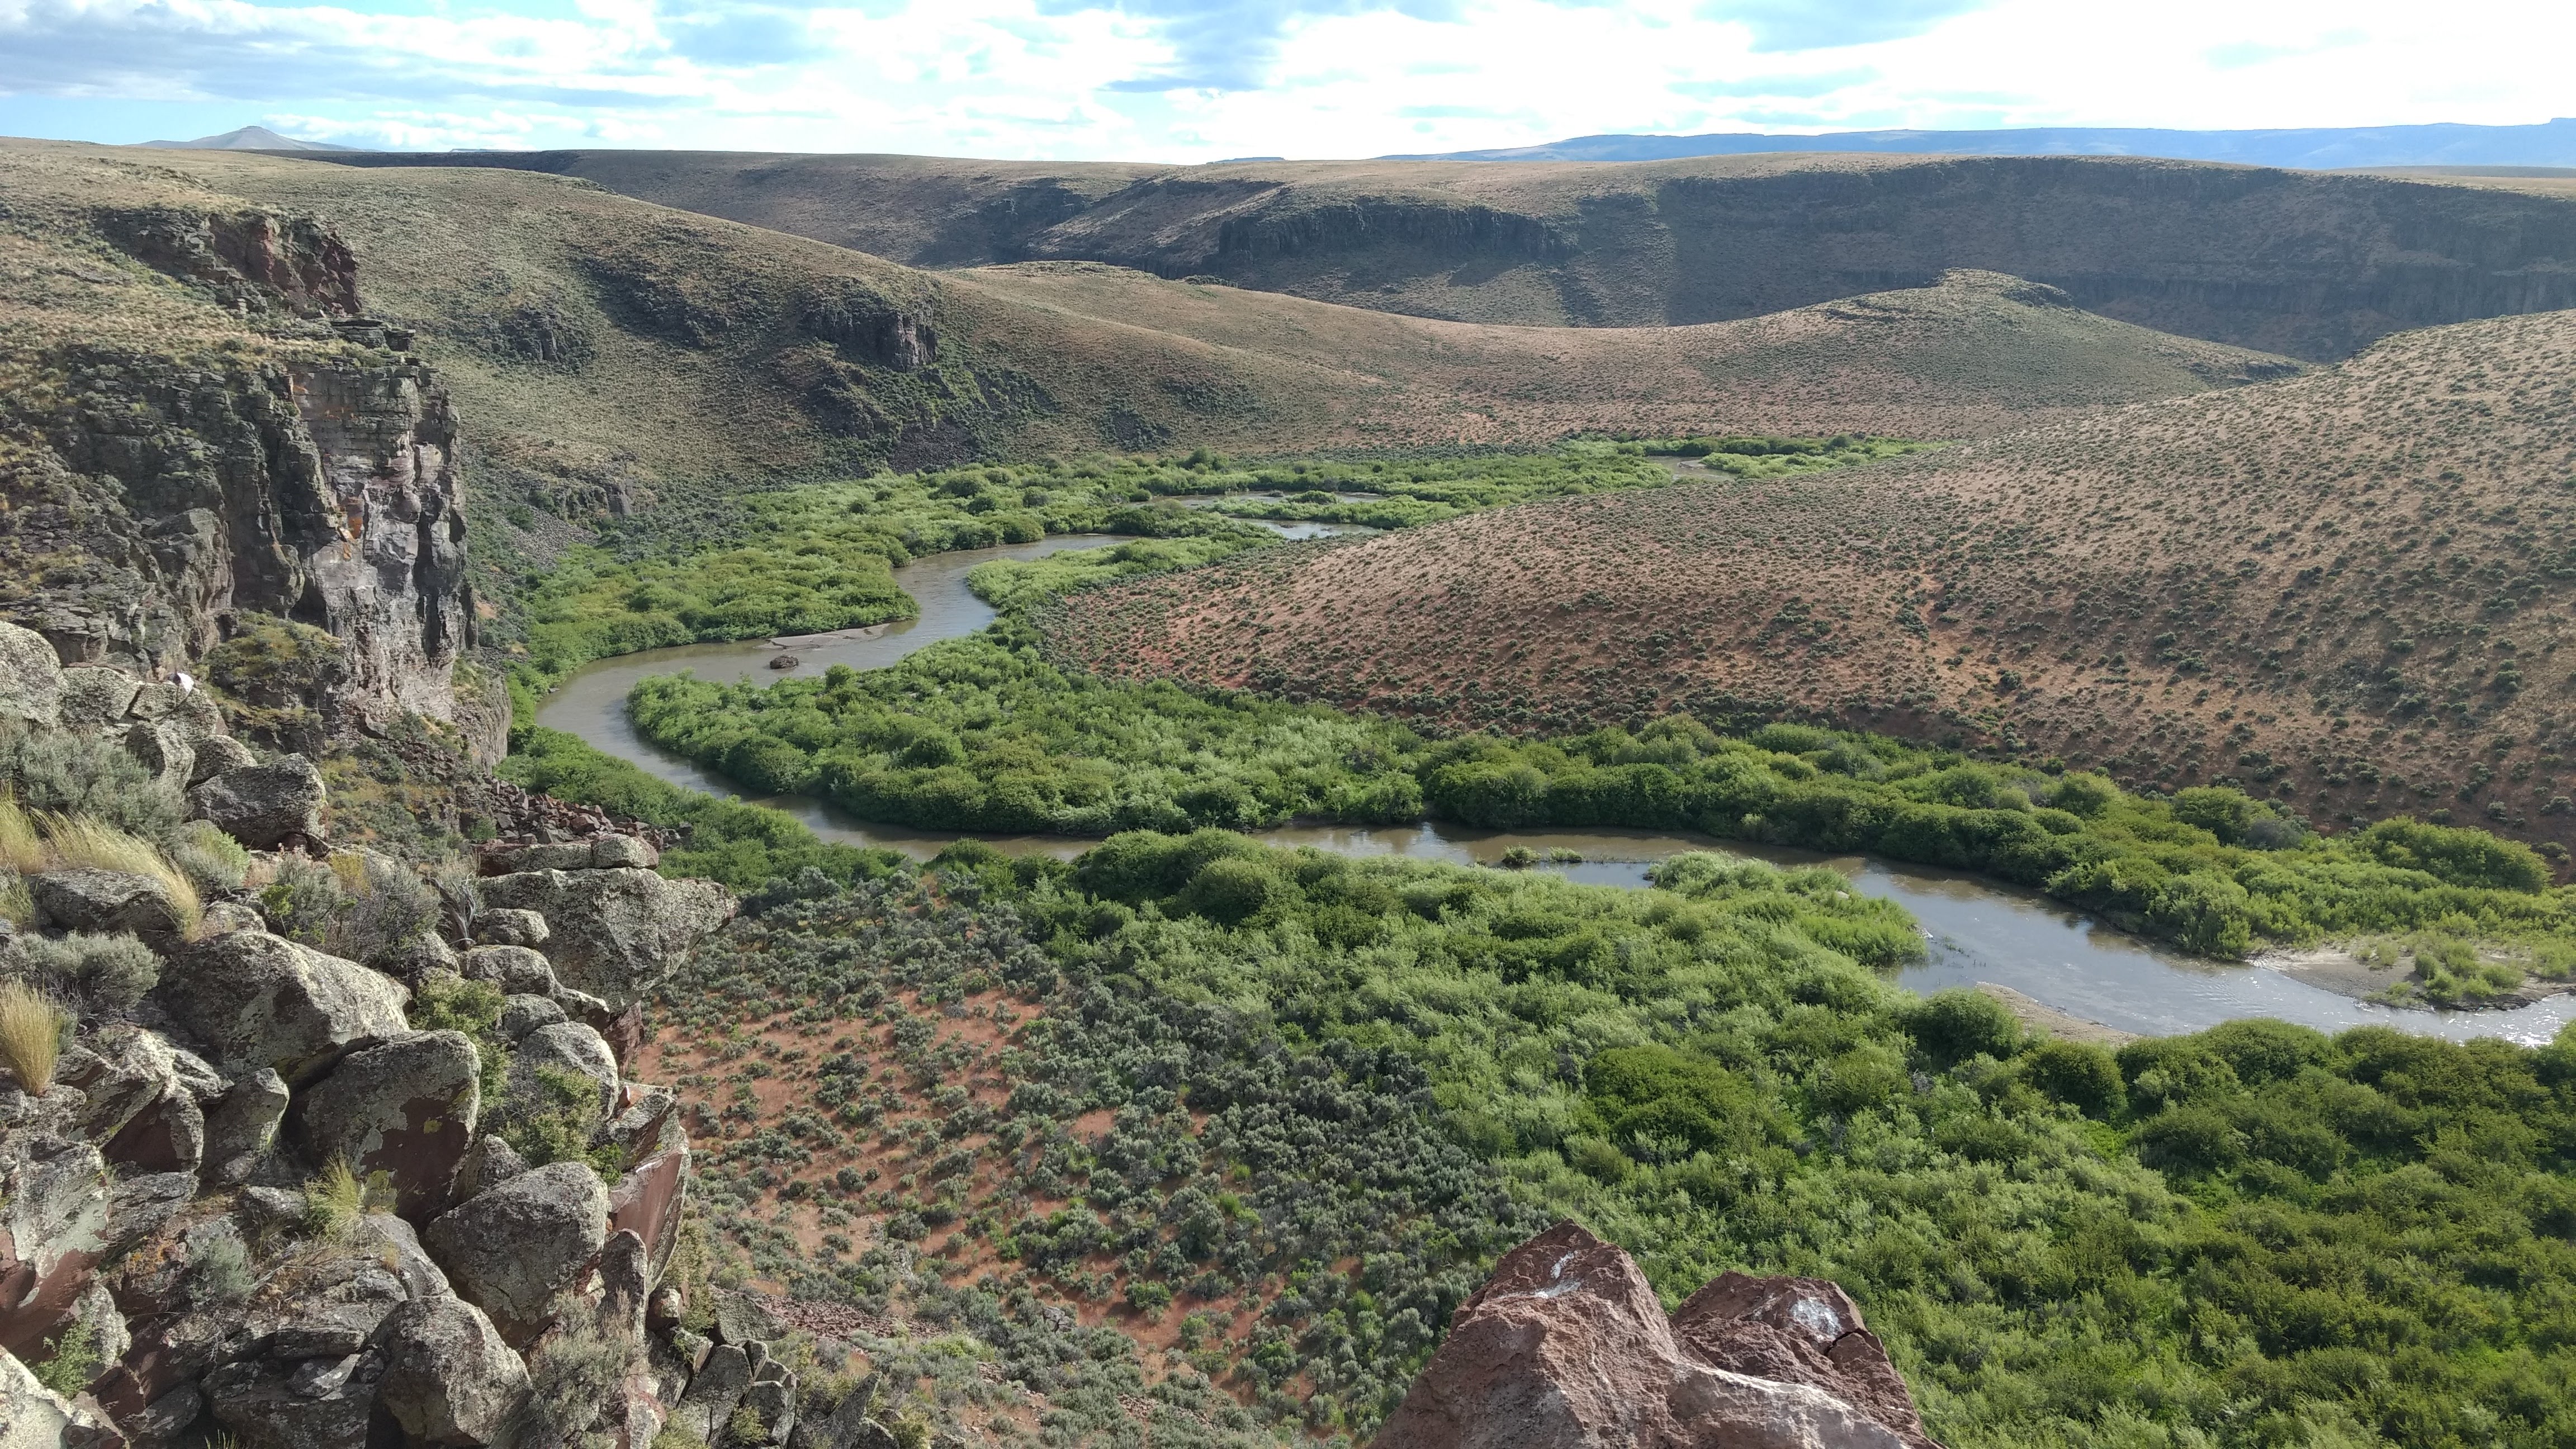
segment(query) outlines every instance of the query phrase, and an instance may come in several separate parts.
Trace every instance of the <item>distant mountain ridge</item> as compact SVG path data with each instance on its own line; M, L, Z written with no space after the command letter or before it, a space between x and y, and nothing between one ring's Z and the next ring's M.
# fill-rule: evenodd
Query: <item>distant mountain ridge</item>
M2411 166L2576 167L2576 119L2561 118L2538 124L2513 126L2438 124L2379 127L2212 130L2071 127L1937 131L1885 130L1798 135L1718 133L1685 136L1612 134L1577 137L1525 147L1389 156L1385 160L1628 162L1709 156L1809 152L1865 152L1901 154L2137 156L2309 169Z
M354 152L356 148L286 136L261 126L251 125L223 133L184 141L160 140L141 143L145 148L201 150L320 152Z

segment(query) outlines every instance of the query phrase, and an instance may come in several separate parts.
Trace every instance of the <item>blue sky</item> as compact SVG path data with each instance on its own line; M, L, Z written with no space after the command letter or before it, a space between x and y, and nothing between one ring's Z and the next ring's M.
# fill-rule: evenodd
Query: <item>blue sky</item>
M2208 127L2534 122L2576 113L2576 5L2525 0L2088 0L996 0L347 0L0 0L0 133L125 142L211 133L249 123L346 144L415 148L615 145L1190 161L1245 155L1330 157L1515 145L1586 133L2082 125Z

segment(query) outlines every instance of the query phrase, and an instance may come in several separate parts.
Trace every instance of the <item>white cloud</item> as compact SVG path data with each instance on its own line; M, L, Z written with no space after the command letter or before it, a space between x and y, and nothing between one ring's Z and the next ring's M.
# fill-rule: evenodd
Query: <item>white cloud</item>
M175 99L232 104L323 139L408 146L621 144L1184 160L1242 154L1339 155L1511 145L1600 132L2100 124L2189 128L2535 121L2572 109L2559 59L2576 47L2576 7L2539 8L2514 0L2460 0L2437 11L2382 0L2164 0L2153 6L2069 6L2061 0L1608 0L774 0L710 5L669 0L581 0L531 15L434 5L421 14L223 0L0 0L0 96L86 99L89 116Z

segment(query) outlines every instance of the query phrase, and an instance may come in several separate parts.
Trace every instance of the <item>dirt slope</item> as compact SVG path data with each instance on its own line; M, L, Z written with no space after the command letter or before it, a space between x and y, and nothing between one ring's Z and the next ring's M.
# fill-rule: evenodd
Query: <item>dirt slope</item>
M697 481L824 474L1013 453L1207 444L1252 451L1455 442L1542 443L1581 428L1740 428L1972 437L2063 408L2187 393L2280 369L2281 360L2154 334L2077 312L2044 290L1995 277L1707 328L1576 332L1435 322L1084 266L929 274L839 247L639 202L573 179L487 168L363 170L258 156L15 143L0 147L0 193L21 260L0 287L20 347L38 352L61 338L155 349L278 345L320 324L244 321L208 281L185 287L168 274L198 264L137 250L142 232L197 235L255 215L312 218L352 252L365 308L416 333L414 348L444 375L480 455L571 511L628 507Z
M2160 787L2233 780L2324 820L2439 811L2542 841L2576 841L2568 756L2576 737L2576 313L2561 312L2400 335L2338 368L2239 390L2131 407L1876 467L1754 487L1737 483L1537 505L1075 597L1059 629L1059 648L1102 669L1157 672L1409 713L1441 727L1561 728L1694 709L1713 715L1799 714L1924 738L2014 745Z
M1596 326L1676 325L1748 317L1870 291L1923 285L1952 267L2001 271L2062 287L2083 307L2161 330L2320 360L2338 359L2392 330L2576 305L2576 198L2559 189L2377 174L2304 172L2127 157L1972 157L1788 154L1627 163L1398 161L1259 162L1190 167L684 152L563 151L482 156L332 158L367 165L505 165L583 177L626 193L938 268L1037 259L1093 260L1416 315L1501 323Z

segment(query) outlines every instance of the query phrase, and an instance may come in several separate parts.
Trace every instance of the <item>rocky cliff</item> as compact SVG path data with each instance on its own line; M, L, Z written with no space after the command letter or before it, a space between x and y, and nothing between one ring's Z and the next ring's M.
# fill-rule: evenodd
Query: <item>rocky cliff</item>
M1447 1338L1374 1441L1375 1449L1713 1449L1742 1445L1803 1449L1935 1449L1895 1368L1847 1295L1827 1281L1727 1274L1704 1287L1667 1318L1634 1260L1571 1222L1560 1224L1504 1256L1486 1285L1457 1310Z
M1754 316L1856 294L1923 285L1953 267L2000 271L2062 287L2083 307L2164 331L2317 360L2340 359L2392 330L2576 306L2576 200L2410 179L2118 157L1741 156L1608 165L1376 161L1157 168L1107 163L1058 166L902 157L567 151L471 159L587 178L630 195L833 242L921 266L960 266L1042 259L1101 261L1397 312L1467 321L1596 327L1678 325ZM427 158L351 156L346 165L394 165Z
M253 211L156 207L103 210L90 220L98 235L240 323L237 332L210 340L124 336L74 329L24 358L0 402L1 553L26 563L0 585L0 615L43 634L65 662L108 663L155 675L194 671L225 641L282 619L328 637L302 677L254 682L313 717L317 739L381 729L404 713L458 724L482 756L497 756L506 722L496 699L456 683L455 664L475 642L476 602L468 574L456 417L440 379L406 352L408 336L358 316L357 272L347 246L312 219Z
M834 1448L893 1442L859 1399L839 1421L797 1426L795 1373L772 1358L760 1316L711 1312L681 1253L691 1150L671 1090L629 1078L643 993L733 910L720 887L658 876L650 843L616 834L490 852L481 884L346 852L327 871L302 855L326 835L328 803L309 764L291 755L259 764L179 691L99 666L55 667L42 640L0 624L0 710L59 754L91 747L90 773L109 772L128 737L92 720L99 698L162 704L207 761L156 866L143 849L102 865L97 823L47 817L40 839L11 808L0 929L0 1443L160 1446L223 1438L259 1449L648 1443L676 1416L704 1443L751 1423L753 1442Z

